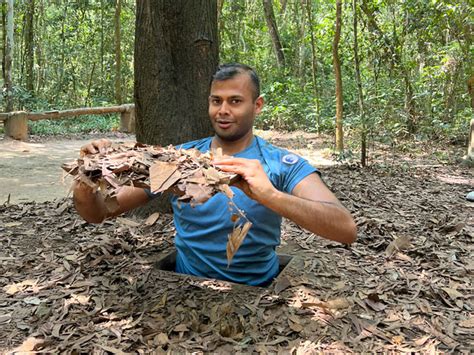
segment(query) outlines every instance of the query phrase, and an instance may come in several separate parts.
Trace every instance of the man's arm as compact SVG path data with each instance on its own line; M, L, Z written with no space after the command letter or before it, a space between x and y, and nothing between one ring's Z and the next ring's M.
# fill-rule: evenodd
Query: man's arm
M150 199L144 189L127 186L121 187L117 195L118 208L112 211L107 208L103 197L100 193L96 192L86 184L82 182L78 182L75 186L73 192L73 198L75 207L81 217L89 223L99 223L107 218L116 216L142 205L143 205ZM108 147L113 143L107 139L100 139L91 142L81 147L80 154L82 156L89 154L94 154L100 152L105 152Z
M117 216L123 213L145 204L150 199L144 189L128 186L124 186L119 189L117 196L118 208L112 211L109 211L105 203L103 196L98 192L94 192L93 189L84 183L80 182L74 187L73 198L75 207L80 216L89 223L100 223L107 218Z
M281 215L291 220L306 229L325 238L347 244L354 242L356 238L357 230L354 220L348 211L342 206L337 198L326 186L316 173L310 174L297 184L290 195L276 189L269 180L258 160L252 160L237 158L233 158L215 162L222 170L237 173L244 178L236 185L240 188L251 198Z

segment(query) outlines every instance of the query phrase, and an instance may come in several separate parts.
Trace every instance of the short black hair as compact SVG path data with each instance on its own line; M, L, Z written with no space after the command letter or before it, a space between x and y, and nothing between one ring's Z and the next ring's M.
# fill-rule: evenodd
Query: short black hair
M253 68L247 65L239 63L228 63L219 65L216 71L212 77L211 84L215 81L224 81L233 78L239 74L248 74L250 78L254 88L254 92L253 99L256 100L260 95L260 80L257 74Z

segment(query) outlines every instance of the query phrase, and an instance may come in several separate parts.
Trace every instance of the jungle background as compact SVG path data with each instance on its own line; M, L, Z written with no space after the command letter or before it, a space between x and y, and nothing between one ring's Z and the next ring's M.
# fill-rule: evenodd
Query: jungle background
M311 132L334 133L336 112L336 85L333 62L337 55L341 68L343 118L346 135L354 138L366 135L368 139L393 143L401 137L419 140L446 139L451 142L466 142L467 125L472 116L472 98L468 91L468 83L473 74L472 29L472 8L467 1L375 1L337 2L341 7L341 21L338 51L334 54L336 23L336 1L278 1L237 0L218 2L219 62L240 61L253 66L261 76L266 106L257 123L257 128L290 130L301 129ZM12 110L42 111L88 106L102 106L133 102L133 66L135 15L135 2L106 0L50 1L33 0L16 2L14 10L14 39L11 93L4 89L3 106ZM112 118L95 117L70 120L61 123L46 121L34 123L31 127L32 134L60 134L66 131L89 130L107 131L117 125ZM3 1L3 73L5 78L6 1ZM360 139L354 139L348 150L360 149ZM272 8L264 12L263 2Z
M299 153L320 169L326 182L353 215L358 227L358 240L347 247L317 237L284 220L280 253L292 256L292 262L270 287L263 289L176 274L156 269L157 261L174 250L172 215L152 213L147 219L129 215L92 226L78 217L69 197L14 203L2 196L0 211L0 352L92 352L100 354L198 352L282 353L303 354L319 352L469 352L474 346L473 262L474 204L464 198L474 187L472 168L460 163L466 150L473 103L472 7L468 1L368 0L341 1L291 0L217 0L219 62L240 61L255 67L261 77L266 106L257 121L258 133L273 143ZM129 0L100 0L54 1L33 0L14 2L13 33L8 30L7 0L2 2L3 56L3 106L5 111L24 110L34 112L92 106L107 106L134 102L134 46L137 3ZM69 158L75 159L80 142L103 136L129 140L135 137L118 133L119 119L114 114L61 120L29 122L30 142L19 142L0 137L0 167L2 186L15 195L17 178L53 179L56 153L65 153L71 137L75 139ZM13 36L11 57L7 48L9 34Z

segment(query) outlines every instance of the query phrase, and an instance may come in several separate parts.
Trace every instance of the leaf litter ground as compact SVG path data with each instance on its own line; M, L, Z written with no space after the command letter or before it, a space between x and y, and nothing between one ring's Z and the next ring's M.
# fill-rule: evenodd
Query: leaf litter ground
M382 159L366 169L345 165L322 169L327 183L354 215L359 228L358 241L349 247L323 240L286 221L283 226L281 252L295 257L291 265L268 289L254 288L212 280L204 280L157 270L154 263L173 249L173 225L171 216L154 214L144 221L127 215L95 226L78 219L69 199L43 203L0 206L0 351L36 351L56 353L66 351L105 353L181 352L304 353L315 351L340 352L434 352L469 352L474 346L473 262L474 206L463 199L473 185L472 171L453 165L441 163L429 157L406 160L407 156L391 156L392 161ZM282 139L277 144L296 147L294 140Z

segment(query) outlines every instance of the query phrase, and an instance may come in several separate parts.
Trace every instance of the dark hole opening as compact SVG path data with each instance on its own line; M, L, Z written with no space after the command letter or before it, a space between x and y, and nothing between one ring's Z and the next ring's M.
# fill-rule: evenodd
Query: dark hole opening
M156 261L155 267L161 270L171 272L175 272L176 260L176 251L173 251L157 262ZM283 254L278 254L279 262L279 272L275 278L277 278L281 273L289 264L293 257L289 255Z

